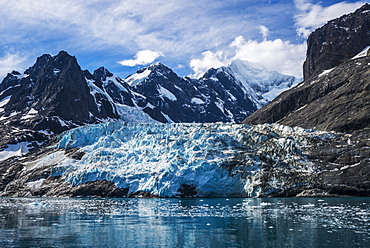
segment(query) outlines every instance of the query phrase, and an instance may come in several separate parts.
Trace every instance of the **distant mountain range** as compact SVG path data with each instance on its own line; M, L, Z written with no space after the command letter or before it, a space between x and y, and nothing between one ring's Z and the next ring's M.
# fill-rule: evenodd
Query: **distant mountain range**
M180 77L169 68L160 63L156 63L140 70L124 79L117 77L103 67L99 68L92 74L87 71L82 71L75 58L63 51L56 56L46 55L39 57L34 65L22 74L14 71L8 74L0 85L0 99L3 110L0 114L3 118L16 115L18 119L28 119L21 122L24 126L56 132L89 123L95 123L106 120L113 119L135 122L233 122L240 122L250 114L267 103L283 90L287 89L300 81L294 77L268 71L260 66L244 61L233 61L229 66L207 71L201 79L192 79L188 77Z

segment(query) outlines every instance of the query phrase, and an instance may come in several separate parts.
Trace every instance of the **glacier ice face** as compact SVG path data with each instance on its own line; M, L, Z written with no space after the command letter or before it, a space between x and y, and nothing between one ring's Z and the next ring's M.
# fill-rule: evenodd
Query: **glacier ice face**
M87 182L99 180L107 180L115 183L118 187L128 189L129 193L146 192L163 197L189 196L206 197L254 197L263 196L280 189L286 184L285 179L272 174L266 179L266 171L285 170L291 173L298 172L302 175L313 172L315 166L302 155L301 147L310 143L310 139L325 139L330 133L288 127L275 124L267 124L254 126L234 124L187 124L183 123L163 124L148 124L112 122L95 125L81 127L64 132L60 137L57 148L67 150L73 148L79 148L84 154L80 160L69 158L64 155L53 169L53 176L61 176L76 186Z

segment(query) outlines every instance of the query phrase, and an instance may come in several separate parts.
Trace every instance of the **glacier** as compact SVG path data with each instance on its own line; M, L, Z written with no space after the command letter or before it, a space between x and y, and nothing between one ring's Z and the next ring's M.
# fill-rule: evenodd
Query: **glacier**
M119 188L127 189L129 196L144 192L161 197L258 197L265 196L288 187L301 186L308 183L306 175L312 174L315 170L315 165L307 159L304 153L305 149L315 143L333 137L333 133L308 130L297 127L289 127L276 124L250 125L239 124L209 123L196 124L192 123L177 123L167 124L159 123L151 124L120 122L110 122L80 127L67 131L60 135L55 152L39 159L33 164L32 168L42 167L52 163L52 177L61 177L74 186L94 181L103 180L111 181ZM67 152L76 148L83 156L77 159L67 156Z

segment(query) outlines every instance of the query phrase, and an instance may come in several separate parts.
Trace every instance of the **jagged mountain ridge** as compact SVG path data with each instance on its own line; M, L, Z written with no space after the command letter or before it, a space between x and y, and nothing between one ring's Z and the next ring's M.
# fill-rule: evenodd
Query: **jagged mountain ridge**
M267 119L273 117L280 121L290 119L301 125L322 125L322 128L348 130L348 134L284 126L277 124L245 125L233 124L186 124L147 124L112 122L80 127L64 132L54 144L24 157L0 161L0 196L46 196L159 197L205 197L236 197L276 197L293 196L297 197L354 196L369 196L370 128L368 124L369 86L369 51L363 51L361 55L342 63L335 68L311 76L296 87L280 96L257 113ZM169 102L175 102L179 95L164 82L155 85L158 78L172 78L197 87L196 80L176 78L169 70L156 70L162 64L155 64L123 80L116 77L103 68L87 76L94 94L115 91L107 97L109 102L116 102L116 113L127 113L126 107L140 111L149 108L166 118L164 112ZM230 99L234 88L241 82L232 79L237 74L229 74L230 68L211 69L204 75L205 81L227 90L213 93L215 97L221 96L223 91ZM148 98L134 90L146 85L153 86ZM18 74L9 75L9 90L17 87ZM124 92L135 100L124 104ZM164 105L154 106L149 98L157 100ZM201 104L202 97L193 101ZM197 92L205 94L203 88ZM1 103L5 105L9 98Z
M81 125L91 123L97 123L105 119L121 119L129 121L138 121L131 118L126 119L125 112L131 107L131 112L136 112L144 118L137 118L142 121L152 119L161 122L239 122L268 101L261 94L268 92L267 85L289 87L298 80L291 76L287 76L274 72L267 72L268 78L245 75L255 70L250 66L241 73L235 70L235 64L246 67L241 61L235 62L229 67L209 70L201 79L193 79L186 77L180 77L169 68L160 63L156 63L131 75L124 80L114 75L102 66L92 74L87 71L82 71L75 58L64 52L60 52L57 56L45 55L38 58L35 64L22 74L15 72L9 74L0 85L0 94L3 110L0 115L4 117L15 115L23 116L32 111L28 122L22 122L23 126L33 129L46 129L59 133L64 130ZM58 128L58 123L63 123Z
M253 75L257 69L253 68L247 62L235 61L229 66L209 70L199 79L194 79L187 77L179 77L169 68L160 63L156 63L146 68L141 69L135 74L131 75L125 79L133 88L135 92L146 96L147 100L172 122L242 122L243 116L247 116L268 102L262 95L268 91L266 84L276 88L283 87L288 88L299 81L296 77L283 75L276 72L269 72L264 69L260 68L258 72L265 72L266 75ZM240 68L244 66L244 70L234 70L235 64L239 64ZM150 115L161 121L154 113ZM149 115L151 110L147 109Z
M103 94L91 94L92 90L88 81L90 74L86 71L82 71L75 57L71 56L65 52L60 52L57 56L45 55L38 58L35 65L26 70L23 75L17 74L16 80L13 73L4 79L2 84L8 85L11 81L13 93L3 108L2 116L5 117L12 115L19 116L20 119L27 119L20 123L24 127L37 130L48 129L51 131L59 133L67 129L81 125L91 123L96 123L98 119L111 118L118 118L113 106L109 103L107 97ZM65 125L60 123L66 121L72 125Z

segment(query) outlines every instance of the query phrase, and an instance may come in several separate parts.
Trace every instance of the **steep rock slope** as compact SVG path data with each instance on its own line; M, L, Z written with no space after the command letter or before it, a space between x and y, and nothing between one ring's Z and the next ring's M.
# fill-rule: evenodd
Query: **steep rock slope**
M369 94L370 84L369 69L370 23L370 5L366 4L352 14L345 15L332 21L313 32L308 40L308 47L307 58L304 66L305 70L305 80L295 87L283 93L266 106L250 115L242 122L252 124L277 122L282 124L322 130L331 130L349 132L370 126L370 101Z
M314 128L320 130L332 130L345 132L349 132L370 126L370 57L366 56L361 58L351 59L334 68L303 82L292 89L281 94L268 105L249 116L242 122L252 124L277 122L285 125L296 126L307 128Z
M306 60L303 67L304 73L304 79L308 79L312 76L316 75L327 69L333 68L341 63L357 54L366 47L370 45L370 4L366 4L353 13L352 13L330 21L322 27L317 29L308 37L307 44L308 49L307 52Z
M129 84L120 78L114 75L105 68L101 67L93 72L93 76L96 85L98 85L102 92L109 100L111 104L115 106L120 120L130 122L149 123L158 122L149 115L145 111L149 104L145 96L139 94L135 92Z

